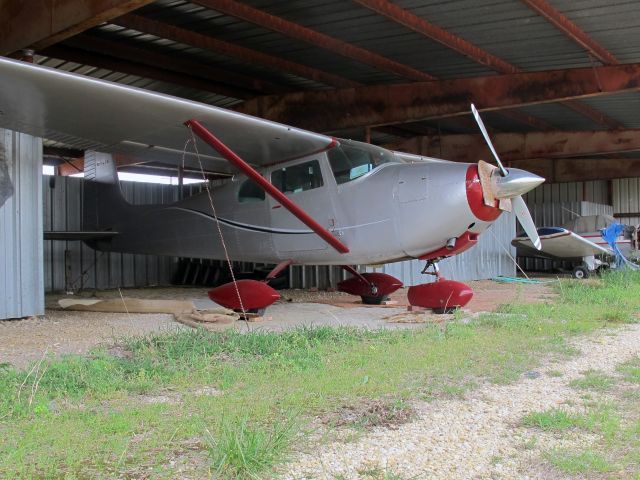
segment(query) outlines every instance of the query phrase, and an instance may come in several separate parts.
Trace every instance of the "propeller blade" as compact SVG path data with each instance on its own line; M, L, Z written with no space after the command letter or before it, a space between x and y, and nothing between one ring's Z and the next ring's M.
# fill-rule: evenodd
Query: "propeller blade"
M512 211L515 213L516 217L536 249L541 251L541 241L530 213L525 202L521 196L516 196L511 199L512 205Z
M494 148L487 131L481 118L479 113L476 108L474 104L471 104L471 109L474 117L496 161L502 175L504 177L508 176L508 172L503 165L497 153Z

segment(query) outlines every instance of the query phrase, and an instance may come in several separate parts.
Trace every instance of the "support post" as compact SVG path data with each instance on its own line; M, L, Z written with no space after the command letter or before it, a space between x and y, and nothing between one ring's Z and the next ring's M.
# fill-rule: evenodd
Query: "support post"
M267 193L323 239L337 251L343 254L349 252L349 248L341 242L326 229L316 221L301 208L263 177L250 165L242 159L196 120L190 120L184 123L193 130L195 134L212 147L231 163L244 173Z

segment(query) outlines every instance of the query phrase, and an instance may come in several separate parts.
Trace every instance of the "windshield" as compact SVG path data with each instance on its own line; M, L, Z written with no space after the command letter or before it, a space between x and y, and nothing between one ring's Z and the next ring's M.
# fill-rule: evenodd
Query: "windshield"
M337 183L340 184L348 182L362 176L370 171L383 164L392 162L399 163L404 163L403 161L395 157L391 151L370 144L345 140L340 140L340 144L327 152L331 168Z

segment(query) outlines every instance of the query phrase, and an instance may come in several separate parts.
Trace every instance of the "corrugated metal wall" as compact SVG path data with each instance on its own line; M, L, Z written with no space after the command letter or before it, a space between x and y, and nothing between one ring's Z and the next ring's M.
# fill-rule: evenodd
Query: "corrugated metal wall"
M630 178L626 179L619 179L613 180L613 192L614 214L624 214L619 219L620 222L634 226L640 224L640 178Z
M477 245L468 251L440 262L439 264L441 271L445 277L458 280L474 280L492 278L499 275L512 276L517 272L513 259L515 255L515 250L510 244L515 232L515 217L511 214L503 214L488 231L481 235ZM290 284L292 288L306 288L315 287L322 289L329 287L335 287L336 283L349 276L340 267L294 266L290 268ZM434 277L430 275L424 275L420 273L426 262L416 260L388 264L377 267L363 267L360 271L374 271L387 273L399 279L407 286L433 281Z
M44 241L45 291L60 291L98 288L137 287L156 285L168 285L175 269L176 258L168 257L98 252L77 241ZM82 178L44 176L42 184L42 193L44 201L44 229L53 231L80 230L83 182ZM178 190L176 186L135 182L121 182L121 188L126 199L133 204L168 203L178 200ZM198 185L184 187L187 196L200 189Z
M42 257L42 200L39 185L42 169L42 143L40 139L0 128L0 166L6 197L0 209L0 319L15 318L44 314L44 299ZM7 173L11 185L7 181Z
M602 204L608 203L607 192L607 181L601 180L599 181L575 182L544 184L524 195L525 201L530 205L546 203L569 202L576 202L585 201Z

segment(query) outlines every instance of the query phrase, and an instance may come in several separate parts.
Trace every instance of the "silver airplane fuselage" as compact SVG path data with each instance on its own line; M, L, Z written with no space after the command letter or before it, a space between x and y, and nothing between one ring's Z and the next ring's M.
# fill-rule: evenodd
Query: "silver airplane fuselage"
M445 246L447 242L468 232L480 235L500 214L499 208L487 207L478 197L480 186L476 164L457 163L434 160L410 162L407 155L397 156L389 151L357 142L343 142L352 153L359 150L386 157L377 165L371 162L340 170L339 146L331 150L262 169L260 173L350 249L345 255L337 252L291 213L241 174L222 185L210 189L211 202L206 191L170 205L126 206L126 211L118 212L109 228L119 233L110 241L97 241L92 246L102 250L213 259L229 258L252 262L276 263L289 260L296 264L337 265L386 263L424 256ZM529 189L541 182L538 176L535 180Z

